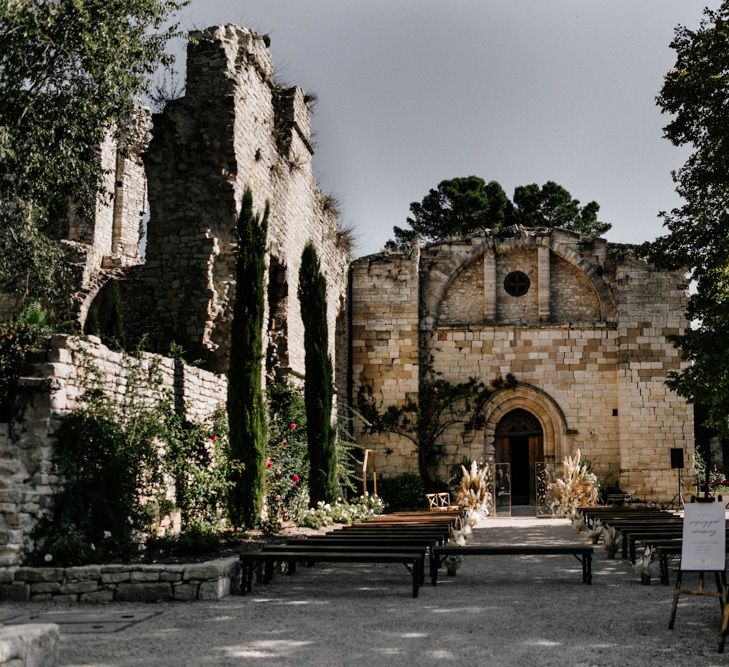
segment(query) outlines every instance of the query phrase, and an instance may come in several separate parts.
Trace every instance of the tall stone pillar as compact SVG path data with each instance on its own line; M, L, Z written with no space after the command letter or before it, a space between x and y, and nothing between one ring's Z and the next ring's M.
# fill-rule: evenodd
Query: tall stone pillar
M538 316L539 322L548 322L550 319L550 247L540 245L537 250L538 280Z

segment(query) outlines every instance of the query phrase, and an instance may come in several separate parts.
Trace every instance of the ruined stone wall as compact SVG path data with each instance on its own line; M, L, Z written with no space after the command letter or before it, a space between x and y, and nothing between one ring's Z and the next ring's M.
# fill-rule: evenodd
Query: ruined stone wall
M352 371L353 393L355 406L360 392L372 389L374 402L378 407L402 406L409 400L416 401L418 396L419 370L418 345L418 301L419 291L418 258L397 257L390 258L361 258L352 263ZM357 422L357 440L362 447L375 449L378 469L390 474L417 470L417 452L412 442L393 434L365 434L361 424Z
M687 297L680 273L660 272L602 240L588 242L564 230L530 230L511 228L457 242L436 244L423 249L419 261L419 367L421 383L429 365L435 378L457 383L473 378L489 384L512 373L517 385L496 390L483 408L484 428L469 433L457 426L447 430L442 440L446 454L437 473L446 480L449 468L463 458L492 459L498 421L516 407L529 411L542 425L544 458L558 460L580 448L603 483L616 484L638 497L666 500L675 494L676 474L669 469L669 448L685 447L688 457L693 449L692 408L665 387L666 373L681 366L680 357L666 337L684 330ZM362 328L377 342L361 342L353 347L357 372L370 383L383 408L404 401L406 388L387 372L399 347L407 350L397 313L381 303L385 293L388 304L414 297L413 265L405 278L401 260L385 255L354 263L353 337L362 340ZM385 475L415 469L414 447L406 438L376 436L367 440L379 448ZM503 281L510 271L521 271L530 277L530 288L523 297L507 295ZM400 279L400 289L390 292Z
M58 481L52 473L53 433L61 416L81 405L87 371L91 362L99 371L101 384L111 397L119 401L125 392L127 367L121 354L108 349L95 337L74 338L64 335L55 335L48 339L41 353L35 355L35 361L26 377L21 379L22 393L12 422L0 424L0 565L18 564L23 549L29 548L31 532L41 515L49 510ZM209 419L216 408L225 404L227 382L224 377L156 355L144 354L144 365L159 363L163 388L171 391L176 404L191 420L202 421Z
M146 159L149 181L150 217L144 282L156 290L153 318L146 315L160 350L173 340L220 372L226 369L234 284L235 253L234 230L245 187L252 189L255 210L260 213L269 205L269 266L277 266L286 297L274 323L289 341L277 366L303 374L303 330L297 296L299 264L304 245L311 240L317 249L328 284L328 314L331 355L336 357L335 334L337 318L345 302L349 250L329 200L317 187L310 164L313 152L307 103L300 88L283 89L274 81L271 57L261 37L244 28L227 24L198 33L188 47L187 96L168 105L163 115L155 118L152 143Z
M677 472L670 469L670 447L685 448L687 468L691 464L694 439L693 422L693 407L665 386L667 372L686 368L678 352L666 337L683 333L687 324L684 315L687 299L687 286L683 272L660 272L641 262L627 258L619 265L617 274L618 330L620 340L618 384L621 467L621 483L625 489L643 495L671 498L677 491Z

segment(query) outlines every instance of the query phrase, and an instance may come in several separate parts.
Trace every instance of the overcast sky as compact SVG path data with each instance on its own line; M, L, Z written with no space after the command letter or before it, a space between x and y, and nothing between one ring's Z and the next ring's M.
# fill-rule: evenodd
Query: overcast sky
M342 204L342 221L354 227L358 240L356 256L377 252L392 235L392 225L404 225L411 201L418 201L442 179L473 174L500 182L510 197L516 185L555 180L584 203L594 199L601 205L600 218L614 225L606 238L616 242L642 242L662 233L658 212L679 204L669 172L681 165L686 155L661 137L665 122L654 102L664 75L676 60L669 46L676 24L698 27L703 6L718 7L720 0L193 0L178 16L184 31L232 21L271 35L271 52L280 80L319 95L313 123L318 145L314 167L323 190L335 194Z

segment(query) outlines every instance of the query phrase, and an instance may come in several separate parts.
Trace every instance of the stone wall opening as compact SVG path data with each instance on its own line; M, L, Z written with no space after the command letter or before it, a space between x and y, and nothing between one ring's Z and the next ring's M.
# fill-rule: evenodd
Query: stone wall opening
M530 505L536 503L536 488L535 465L544 461L544 444L543 431L539 420L530 412L521 408L516 408L501 418L496 426L494 444L494 456L496 464L503 463L510 463L512 503L516 505Z

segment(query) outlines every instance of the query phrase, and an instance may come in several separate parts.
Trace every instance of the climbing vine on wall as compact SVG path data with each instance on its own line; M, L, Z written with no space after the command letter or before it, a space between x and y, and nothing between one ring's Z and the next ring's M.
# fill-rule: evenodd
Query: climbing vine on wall
M361 383L357 401L365 432L372 433L394 433L411 441L417 450L419 472L427 489L436 489L445 485L437 476L436 468L445 453L441 440L446 430L455 425L461 425L465 432L484 427L483 406L496 389L516 386L516 378L511 374L493 381L490 386L473 378L461 383L453 383L439 377L430 366L423 371L426 378L421 385L418 401L409 399L402 404L384 407L377 401L371 384Z

